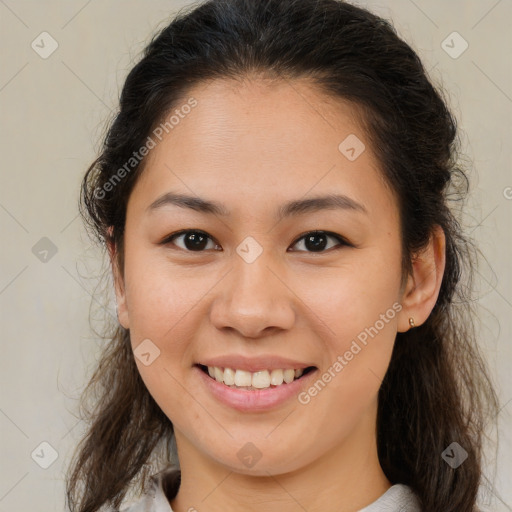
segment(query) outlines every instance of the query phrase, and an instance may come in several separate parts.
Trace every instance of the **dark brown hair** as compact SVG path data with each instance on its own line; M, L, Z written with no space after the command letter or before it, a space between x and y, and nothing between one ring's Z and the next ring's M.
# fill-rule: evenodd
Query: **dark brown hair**
M118 267L123 274L123 238L128 197L143 169L144 160L110 187L106 185L144 143L156 125L184 98L191 87L207 80L230 78L240 80L255 75L275 80L307 79L325 94L356 104L361 114L366 134L380 163L383 176L397 198L400 214L404 276L408 273L415 253L425 247L434 228L441 225L446 237L446 266L439 297L425 324L397 336L391 362L379 392L377 427L378 452L381 465L390 482L407 484L415 491L425 512L473 511L481 478L482 448L487 420L496 415L497 399L476 342L472 319L472 275L475 252L469 239L465 237L451 207L467 195L467 177L457 162L457 128L438 87L433 87L417 54L398 35L390 23L363 9L338 0L209 0L182 12L149 43L140 61L131 70L122 89L119 111L111 124L99 156L86 172L82 183L80 209L85 222L100 243L115 248ZM71 512L96 512L104 503L119 507L134 479L144 484L151 466L168 464L173 440L173 426L146 389L135 364L128 331L117 325L105 334L110 340L81 400L94 396L95 409L85 411L90 427L78 447L67 481L67 497ZM455 440L469 453L468 460L453 470L440 455Z

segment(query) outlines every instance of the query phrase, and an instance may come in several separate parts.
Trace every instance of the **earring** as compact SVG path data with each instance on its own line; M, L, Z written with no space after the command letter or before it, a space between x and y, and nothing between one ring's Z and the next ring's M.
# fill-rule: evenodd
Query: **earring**
M411 328L414 328L415 326L414 320L411 316L409 319L409 324Z

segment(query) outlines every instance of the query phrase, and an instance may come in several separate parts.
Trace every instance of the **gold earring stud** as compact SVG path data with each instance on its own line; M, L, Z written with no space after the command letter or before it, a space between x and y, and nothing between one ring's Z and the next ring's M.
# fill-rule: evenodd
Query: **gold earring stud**
M411 316L409 319L409 324L411 328L414 328L415 326L414 320Z

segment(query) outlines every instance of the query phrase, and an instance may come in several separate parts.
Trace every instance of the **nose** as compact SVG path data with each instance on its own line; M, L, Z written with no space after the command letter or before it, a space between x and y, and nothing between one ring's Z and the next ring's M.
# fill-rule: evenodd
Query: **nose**
M284 272L279 270L279 265L270 264L269 259L261 256L255 261L249 264L240 258L234 263L234 267L222 281L222 285L216 288L217 294L210 309L211 320L214 326L220 330L229 331L236 331L245 338L259 338L278 331L291 329L295 321L294 293L286 283Z

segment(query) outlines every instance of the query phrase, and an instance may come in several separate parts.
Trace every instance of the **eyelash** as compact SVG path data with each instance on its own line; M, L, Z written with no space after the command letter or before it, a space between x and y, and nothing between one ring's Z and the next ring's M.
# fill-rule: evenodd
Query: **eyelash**
M295 240L292 246L296 245L300 241L311 235L324 235L330 238L336 239L340 244L333 249L339 249L344 246L349 247L354 247L354 245L350 243L343 237L335 233L327 231L318 230L314 230L305 233ZM184 230L172 234L165 238L160 244L163 245L169 245L174 239L187 234L194 233L204 235L218 245L216 241L209 235L205 232L197 229L190 229ZM328 249L316 252L314 251L295 251L298 252L308 252L312 254L320 254L325 253L332 249L332 247ZM205 252L205 250L197 251L193 251L179 247L180 250L191 253L198 253Z

